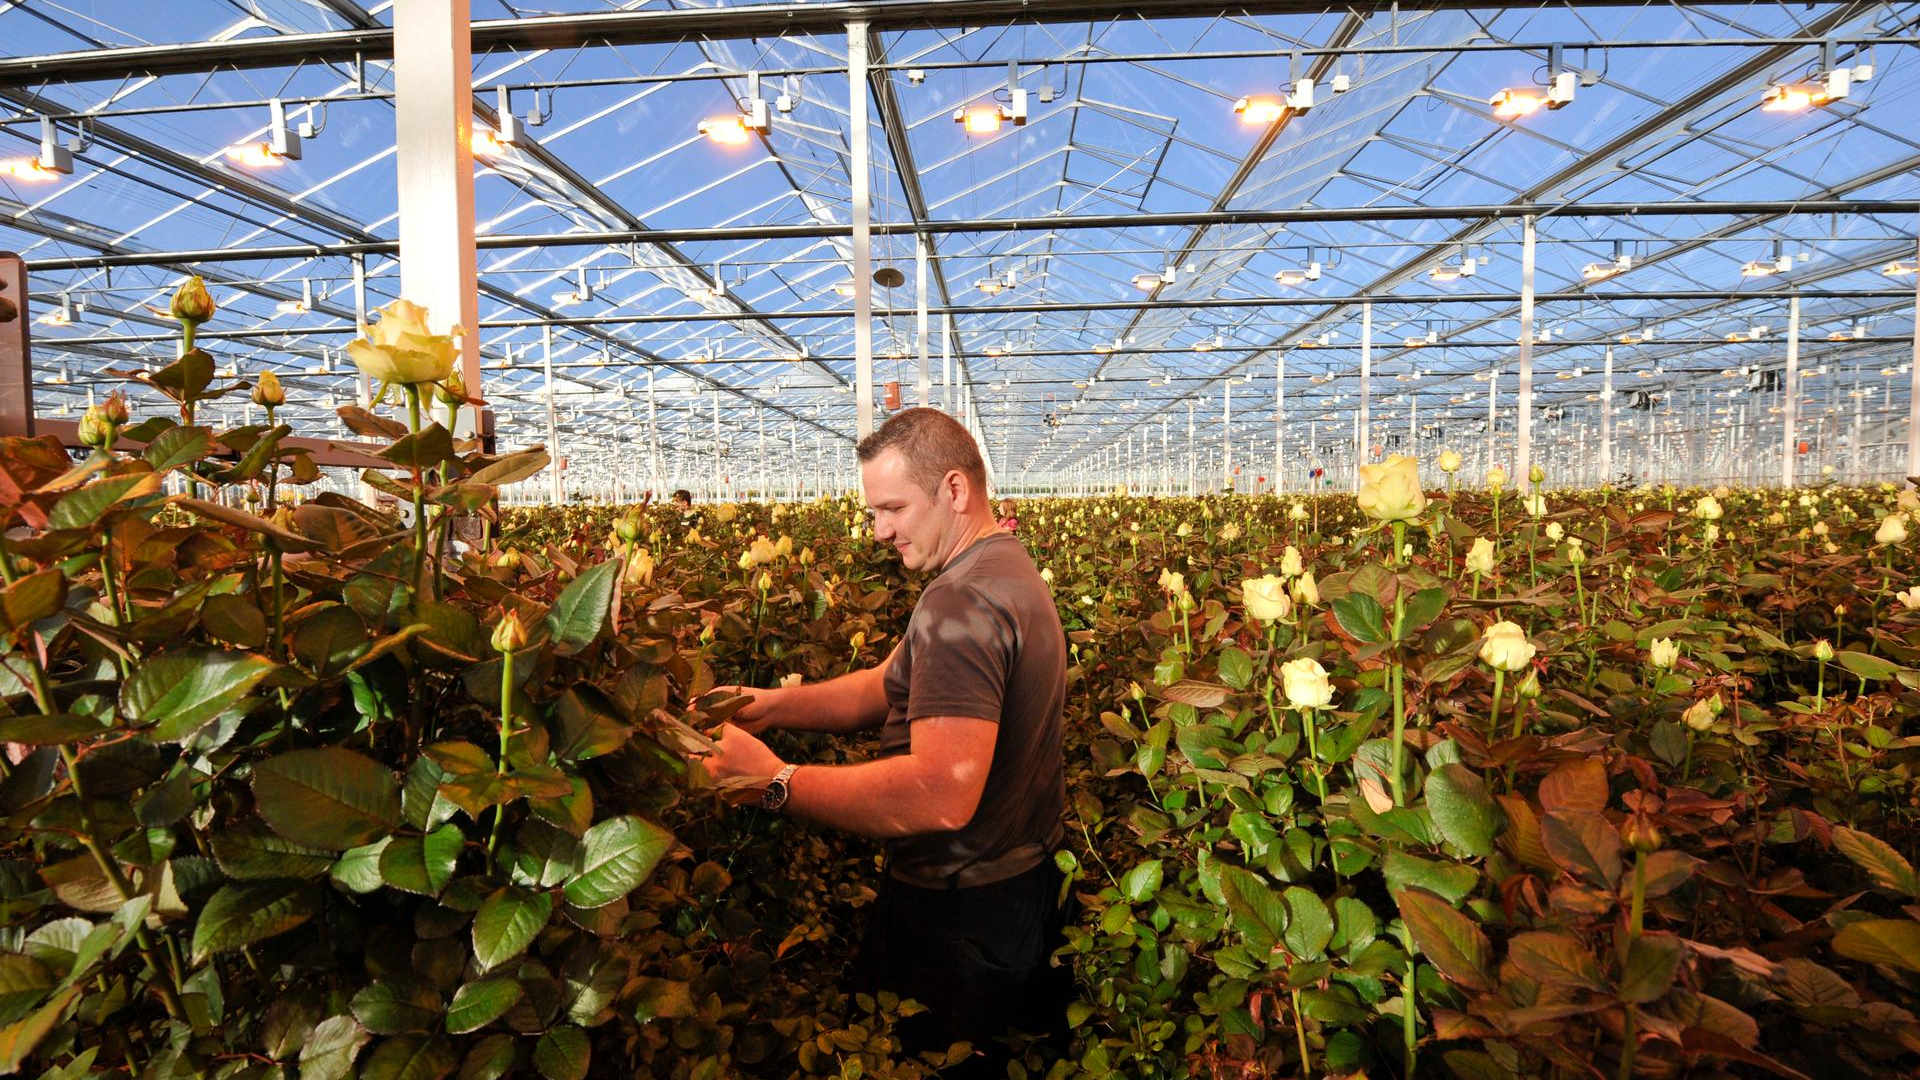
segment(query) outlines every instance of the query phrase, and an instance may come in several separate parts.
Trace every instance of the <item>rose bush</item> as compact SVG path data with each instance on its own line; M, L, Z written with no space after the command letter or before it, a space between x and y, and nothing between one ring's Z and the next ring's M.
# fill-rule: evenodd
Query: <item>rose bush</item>
M736 703L708 693L717 684L822 680L887 655L919 591L850 500L699 508L569 506L495 514L491 494L545 466L539 451L491 458L429 423L349 407L341 416L392 465L367 481L425 508L417 531L350 498L300 495L317 473L274 424L219 431L193 422L193 403L226 392L196 349L150 381L179 404L178 417L97 416L95 449L80 463L44 439L0 443L5 530L0 795L0 1068L44 1076L913 1077L937 1072L960 1051L903 1059L892 1026L916 1005L839 992L862 906L874 896L876 847L729 804L687 760ZM1068 1045L1027 1044L1018 1077L1193 1076L1911 1076L1920 1065L1920 879L1913 868L1920 801L1920 580L1880 531L1914 505L1910 491L1557 492L1536 522L1502 533L1495 490L1396 497L1389 532L1351 497L1163 499L1136 495L1030 504L1021 525L1070 631L1068 870L1079 913L1059 958L1077 978ZM775 732L783 757L839 761L871 751ZM493 525L478 551L442 556L451 518L471 512ZM1690 510L1706 495L1721 509L1713 539ZM188 496L162 495L168 473L190 480Z

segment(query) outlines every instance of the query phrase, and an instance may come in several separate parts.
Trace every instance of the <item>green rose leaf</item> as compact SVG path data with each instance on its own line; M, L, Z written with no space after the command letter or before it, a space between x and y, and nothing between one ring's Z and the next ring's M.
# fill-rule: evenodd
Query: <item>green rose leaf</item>
M317 1024L301 1049L299 1059L299 1080L342 1080L351 1075L355 1058L371 1036L352 1016L342 1014L329 1018Z
M1920 897L1920 878L1911 864L1893 847L1870 834L1842 826L1833 828L1833 846L1854 863L1867 871L1876 886L1912 897Z
M1367 643L1381 643L1389 640L1383 608L1373 597L1361 592L1353 592L1332 602L1332 610L1342 630L1355 639Z
M1910 919L1868 919L1849 923L1837 932L1832 942L1833 951L1842 956L1860 961L1897 967L1920 973L1920 923Z
M1245 938L1248 950L1256 959L1264 961L1281 941L1287 926L1288 914L1283 897L1255 873L1228 864L1220 864L1219 870L1221 888L1225 896L1231 923Z
M502 1016L522 998L523 990L519 982L511 978L493 978L467 983L457 990L448 1009L445 1022L447 1032L451 1034L464 1034L480 1029Z
M475 917L472 929L475 958L482 969L489 969L524 952L540 930L546 926L551 915L553 900L551 893L531 892L512 887L504 887L487 897Z
M211 842L212 853L221 870L229 877L241 880L266 880L278 878L312 878L328 872L335 862L331 853L289 841L273 833L260 821L249 818L216 832Z
M464 834L457 826L448 825L423 837L395 837L380 854L379 865L381 877L388 884L408 892L426 896L437 896L451 878L465 842Z
M472 1045L460 1067L459 1080L499 1080L511 1070L516 1056L515 1041L511 1036L503 1034L492 1034L484 1037Z
M1407 888L1397 891L1396 900L1404 922L1415 943L1440 972L1468 989L1486 991L1495 989L1491 972L1491 946L1485 935L1470 917L1454 909L1447 899L1419 888Z
M428 1036L411 1034L385 1040L369 1056L360 1074L362 1080L439 1080L451 1073L459 1061L447 1037L438 1035Z
M251 944L301 925L319 910L318 898L306 884L294 880L279 879L259 882L231 882L221 887L208 901L200 912L193 935L192 950L195 964L215 953Z
M1236 690L1245 690L1251 684L1253 676L1253 667L1251 659L1247 653L1235 647L1228 647L1221 652L1218 662L1218 676L1221 682Z
M1607 987L1597 960L1591 951L1573 935L1553 932L1525 932L1515 936L1509 943L1508 961L1529 977L1552 986L1603 993Z
M1161 860L1153 859L1139 864L1127 873L1121 882L1121 891L1131 903L1142 903L1152 898L1160 889L1163 877L1163 865Z
M620 567L619 560L607 560L581 573L557 597L547 617L547 624L555 642L571 651L587 646L598 637L607 621Z
M364 845L393 830L400 820L399 784L390 770L359 753L337 748L291 751L255 765L253 789L260 814L278 834L297 843L337 851Z
M368 985L355 994L350 1004L354 1016L366 1028L376 1034L391 1035L428 1031L438 1026L442 1010L441 997L428 984L414 977L402 975L380 979Z
M1324 902L1313 892L1299 885L1286 888L1283 895L1288 915L1288 921L1283 940L1288 950L1298 960L1317 960L1322 957L1334 931L1333 918Z
M1433 822L1443 838L1472 856L1483 857L1492 853L1494 839L1500 829L1501 816L1484 781L1478 774L1459 763L1449 763L1438 767L1427 779L1425 789L1426 799Z
M160 742L181 742L223 712L236 705L277 666L265 657L248 653L207 650L188 650L164 653L144 660L120 689L121 710L134 721L156 725L151 737Z
M533 1063L537 1071L548 1080L585 1080L590 1063L590 1045L586 1032L577 1026L564 1025L547 1031L536 1044L533 1054Z
M601 907L624 896L644 881L673 842L672 834L655 824L630 815L607 819L593 826L581 840L581 871L563 886L567 901L576 907L590 909Z
M1673 934L1650 933L1631 941L1616 992L1622 1000L1643 1005L1663 997L1671 988L1685 953L1685 948L1680 938Z

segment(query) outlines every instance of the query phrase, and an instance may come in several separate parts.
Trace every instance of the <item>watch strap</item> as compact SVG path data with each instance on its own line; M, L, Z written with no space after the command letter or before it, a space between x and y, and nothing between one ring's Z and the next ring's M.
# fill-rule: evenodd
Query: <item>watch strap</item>
M762 797L762 805L766 810L779 810L784 806L790 795L789 781L799 767L798 763L785 765L772 779Z

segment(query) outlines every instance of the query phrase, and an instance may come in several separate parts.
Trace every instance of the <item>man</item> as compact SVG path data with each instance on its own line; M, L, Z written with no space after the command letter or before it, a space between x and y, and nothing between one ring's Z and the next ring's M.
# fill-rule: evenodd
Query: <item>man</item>
M1059 873L1051 856L1063 838L1065 799L1060 720L1065 696L1065 639L1050 593L1018 539L998 527L987 499L984 466L972 436L945 412L918 407L898 413L856 447L875 540L895 546L908 570L936 572L915 607L905 635L884 664L819 684L767 690L741 689L753 698L722 731L706 766L715 778L768 777L763 804L815 823L887 841L887 873L853 969L857 990L893 990L930 1008L902 1028L910 1052L965 1040L983 1053L968 1064L987 1076L1005 1057L993 1040L1016 1024L1026 1030L1059 1026L1070 981L1048 962L1060 931ZM842 734L881 727L879 757L846 767L784 763L755 736L773 728Z

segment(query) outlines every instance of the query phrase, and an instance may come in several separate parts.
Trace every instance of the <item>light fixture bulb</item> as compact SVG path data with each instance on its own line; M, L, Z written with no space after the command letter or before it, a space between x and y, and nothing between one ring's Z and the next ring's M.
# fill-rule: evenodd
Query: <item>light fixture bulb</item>
M1268 95L1244 96L1235 103L1234 110L1243 124L1254 125L1269 125L1284 117L1286 107L1284 102L1277 97Z
M255 141L228 147L225 154L228 160L236 164L251 168L270 168L279 167L282 163L282 158L275 151L271 143L266 141Z
M1761 111L1782 113L1803 111L1815 105L1824 103L1826 96L1804 85L1796 84L1775 84L1762 94Z
M743 118L737 115L711 117L700 121L697 127L698 133L718 145L734 146L747 144L749 137L749 131Z
M1144 292L1153 292L1162 282L1162 275L1153 273L1141 273L1133 276L1131 282L1136 288Z
M507 152L508 146L492 131L477 127L472 130L470 138L470 148L473 155L485 157L501 157Z
M33 183L51 182L59 177L61 173L44 165L37 158L19 158L0 161L0 175L24 182Z
M1502 120L1513 120L1529 115L1541 108L1545 101L1538 93L1528 89L1508 88L1498 92L1489 99L1495 118Z
M955 115L955 121L961 123L966 133L983 135L997 133L1006 119L1004 110L997 104L971 106L957 111Z
M1899 261L1893 261L1885 265L1882 269L1883 276L1902 276L1915 274L1920 268L1918 264Z

